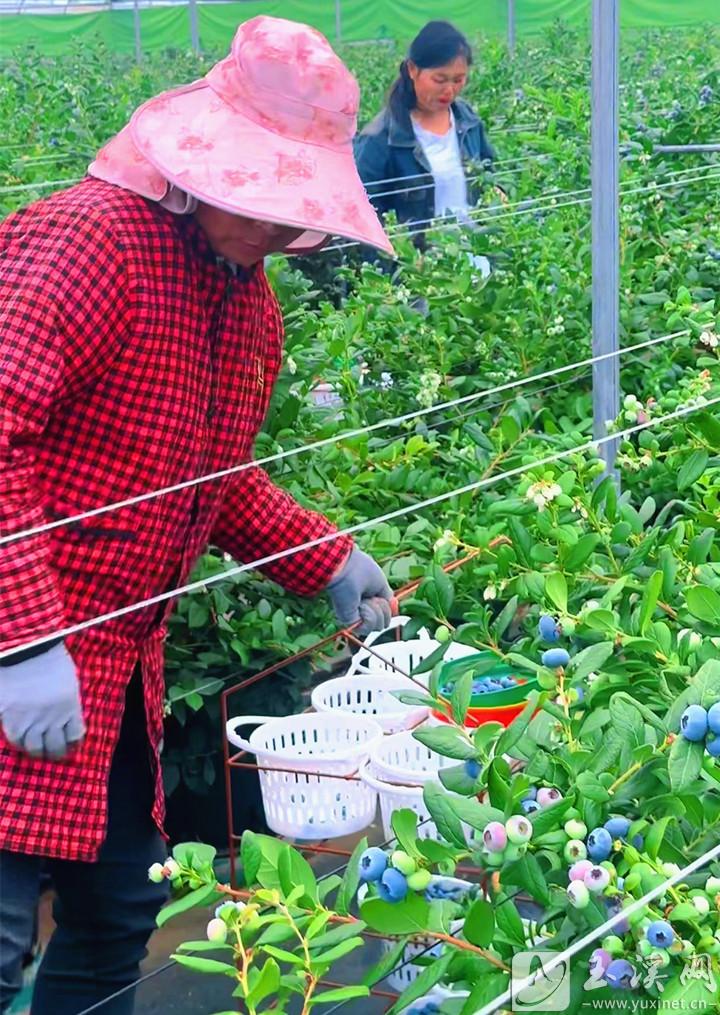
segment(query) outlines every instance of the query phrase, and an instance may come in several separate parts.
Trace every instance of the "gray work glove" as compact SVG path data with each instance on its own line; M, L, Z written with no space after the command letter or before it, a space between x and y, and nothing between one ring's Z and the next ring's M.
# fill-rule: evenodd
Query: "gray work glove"
M45 652L14 664L0 666L0 721L5 736L11 745L30 756L55 760L63 758L71 746L83 738L85 731L76 670L73 660L63 644L56 644Z
M392 615L392 607L393 593L380 566L366 553L354 547L344 566L326 588L338 621L344 628L361 621L361 626L355 633L359 635L365 635L374 630L382 630L389 626Z

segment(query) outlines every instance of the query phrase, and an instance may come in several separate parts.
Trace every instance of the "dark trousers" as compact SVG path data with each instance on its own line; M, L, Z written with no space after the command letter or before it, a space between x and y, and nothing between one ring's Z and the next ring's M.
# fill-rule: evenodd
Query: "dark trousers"
M114 756L109 780L108 825L106 838L95 863L50 859L0 850L0 1012L5 1012L21 985L22 962L31 947L42 865L49 871L57 896L52 914L57 926L39 967L30 1015L76 1015L136 981L140 963L146 954L146 943L154 927L156 915L166 896L166 886L148 882L148 866L167 857L166 847L151 817L153 788L140 675L136 672L128 689L120 738ZM129 990L99 1007L97 1015L132 1015L135 991Z

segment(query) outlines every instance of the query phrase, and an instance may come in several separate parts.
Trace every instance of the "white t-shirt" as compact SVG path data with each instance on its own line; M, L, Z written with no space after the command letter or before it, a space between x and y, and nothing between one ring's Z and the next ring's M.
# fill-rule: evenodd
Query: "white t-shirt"
M444 135L438 135L427 130L412 119L414 133L426 156L431 169L435 187L435 216L439 217L451 213L464 213L468 211L467 183L462 163L459 144L452 110L450 110L450 127Z

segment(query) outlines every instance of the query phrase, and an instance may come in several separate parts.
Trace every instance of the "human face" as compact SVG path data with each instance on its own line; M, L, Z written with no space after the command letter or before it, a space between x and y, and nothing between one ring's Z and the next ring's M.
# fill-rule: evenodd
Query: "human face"
M451 62L439 67L423 69L418 68L412 61L408 61L408 71L415 88L418 112L428 115L435 114L448 109L461 93L466 84L469 70L467 60L462 56L458 56Z
M232 214L199 201L195 215L195 219L204 231L214 252L227 260L244 267L248 268L261 261L266 255L283 250L303 233L303 229L276 224Z

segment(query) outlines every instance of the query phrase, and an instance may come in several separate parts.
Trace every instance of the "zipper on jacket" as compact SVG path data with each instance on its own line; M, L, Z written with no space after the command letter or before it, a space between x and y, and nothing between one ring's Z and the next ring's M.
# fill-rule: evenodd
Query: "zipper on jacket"
M209 338L210 370L210 392L208 405L206 413L206 419L209 424L217 413L218 379L218 366L217 357L219 332L225 308L232 284L232 277L228 274L225 281L222 297L219 308L213 316Z

